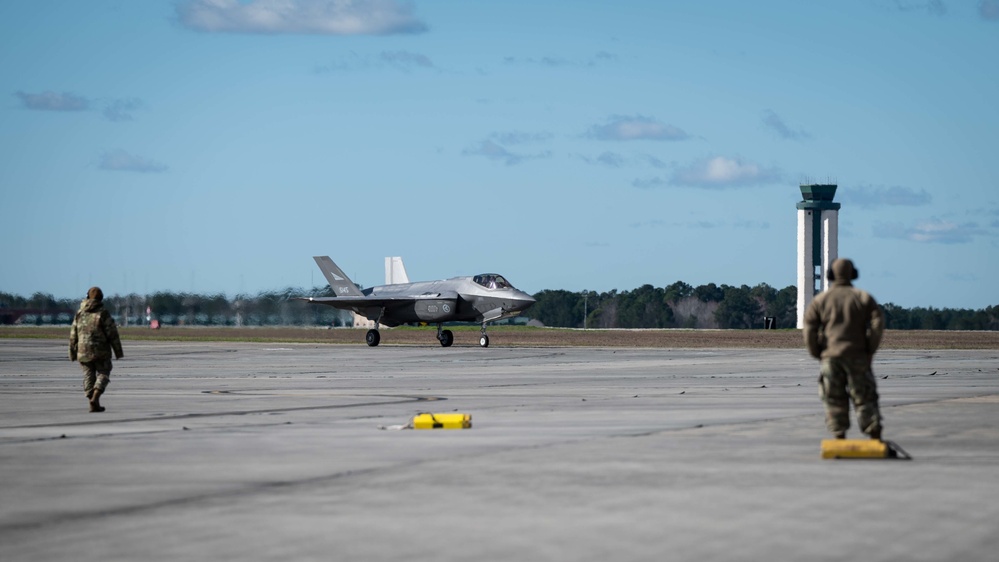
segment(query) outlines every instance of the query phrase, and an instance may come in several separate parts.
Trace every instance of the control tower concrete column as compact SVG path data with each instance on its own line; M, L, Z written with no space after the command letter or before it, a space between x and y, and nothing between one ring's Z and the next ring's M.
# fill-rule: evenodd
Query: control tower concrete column
M827 272L831 263L838 257L838 212L841 204L832 202L838 185L832 184L809 184L800 186L803 200L797 203L798 214L797 221L797 328L803 328L805 311L816 294L828 288Z

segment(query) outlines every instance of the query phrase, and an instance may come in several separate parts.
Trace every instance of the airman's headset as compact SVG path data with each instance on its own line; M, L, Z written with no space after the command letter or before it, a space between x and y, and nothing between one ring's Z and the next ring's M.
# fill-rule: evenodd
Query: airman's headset
M848 260L842 260L848 262L852 272L850 280L856 280L859 276L859 270L853 265L852 261ZM833 269L832 264L827 270L827 279L831 282L836 280L836 276ZM835 261L832 263L835 264Z

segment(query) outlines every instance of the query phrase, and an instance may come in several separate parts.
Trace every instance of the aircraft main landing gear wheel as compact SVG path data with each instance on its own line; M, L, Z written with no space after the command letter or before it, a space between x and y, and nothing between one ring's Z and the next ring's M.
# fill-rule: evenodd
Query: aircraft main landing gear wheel
M453 344L454 338L452 331L448 330L444 330L440 332L439 340L442 347L449 347Z
M483 334L480 338L479 342L481 347L485 348L488 347L489 343L489 339L487 335Z
M372 329L366 333L366 342L368 346L373 347L377 346L380 341L380 335L378 330Z

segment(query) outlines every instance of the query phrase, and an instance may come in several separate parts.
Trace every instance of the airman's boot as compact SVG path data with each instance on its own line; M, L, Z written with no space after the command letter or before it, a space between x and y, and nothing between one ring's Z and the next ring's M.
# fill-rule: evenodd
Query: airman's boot
M846 433L844 432L838 432L834 434L834 438L837 439L845 439L846 437Z
M107 409L100 405L99 400L100 397L104 390L102 390L95 388L90 399L90 412L103 412Z
M881 441L881 429L879 428L880 429L873 430L869 435L872 440Z

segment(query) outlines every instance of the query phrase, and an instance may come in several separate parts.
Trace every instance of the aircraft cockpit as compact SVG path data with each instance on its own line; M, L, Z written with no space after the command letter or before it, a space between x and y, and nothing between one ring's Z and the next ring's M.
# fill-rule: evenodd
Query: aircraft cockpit
M489 289L514 288L502 275L494 274L481 274L473 277L473 281L478 284Z

